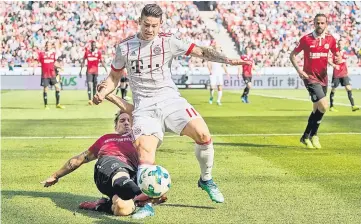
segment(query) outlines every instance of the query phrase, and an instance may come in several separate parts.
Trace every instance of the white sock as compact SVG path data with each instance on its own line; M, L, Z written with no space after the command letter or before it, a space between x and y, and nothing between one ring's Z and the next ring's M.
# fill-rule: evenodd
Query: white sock
M137 185L139 185L140 176L142 171L147 168L155 165L145 164L141 164L138 166L137 175Z
M221 102L222 94L223 92L222 91L218 91L218 97L217 102Z
M210 142L211 140L210 144L204 145L195 144L195 154L199 163L201 171L201 179L204 181L211 180L212 178L212 171L214 159L214 152L213 143L211 139Z
M214 94L214 89L213 88L210 92L211 96L212 98Z

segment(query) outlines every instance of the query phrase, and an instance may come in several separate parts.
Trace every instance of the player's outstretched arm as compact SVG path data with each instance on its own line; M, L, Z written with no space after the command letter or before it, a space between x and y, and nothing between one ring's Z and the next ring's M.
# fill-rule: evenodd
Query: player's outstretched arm
M106 99L116 105L122 111L123 111L131 116L134 109L134 106L131 104L122 99L122 98L118 96L113 93L106 95ZM97 87L97 91L101 91L101 89L106 88L106 83L105 81L101 81L99 85Z
M134 106L131 104L127 102L120 97L112 93L108 95L107 94L106 99L114 104L119 107L119 109L123 111L131 116L134 109Z
M97 105L103 101L108 94L112 93L117 86L118 86L121 76L121 70L118 70L116 71L112 69L111 70L108 76L105 80L106 87L99 90L95 95L93 99L93 102Z
M231 59L225 56L223 53L219 52L212 48L208 47L195 46L192 50L191 54L189 55L196 57L202 58L202 59L215 62L228 64L233 65L238 65L247 64L251 64L241 59Z
M44 187L49 187L57 183L59 178L60 178L72 172L78 168L83 164L96 159L95 155L91 152L87 150L80 154L71 158L64 164L62 168L61 168L53 174L47 179L40 184L44 184Z

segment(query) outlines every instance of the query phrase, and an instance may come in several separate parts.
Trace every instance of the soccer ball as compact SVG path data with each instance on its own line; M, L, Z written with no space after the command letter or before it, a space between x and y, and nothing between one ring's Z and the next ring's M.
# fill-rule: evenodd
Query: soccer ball
M140 175L139 182L139 186L142 192L151 198L156 198L160 197L164 194L170 189L171 183L171 179L168 171L164 168L158 165L154 165L147 168L142 171Z

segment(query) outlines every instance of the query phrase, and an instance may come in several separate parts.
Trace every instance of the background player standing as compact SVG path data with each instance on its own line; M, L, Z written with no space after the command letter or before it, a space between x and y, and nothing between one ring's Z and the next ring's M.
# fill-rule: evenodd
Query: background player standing
M246 86L243 93L241 97L242 102L245 103L249 103L248 99L248 95L250 90L252 87L252 73L254 70L254 65L253 67L254 61L252 55L252 48L251 48L247 46L245 49L245 54L241 55L241 59L249 63L247 64L246 64L238 66L238 79L240 79L241 69L242 71L242 77Z
M98 66L100 61L107 74L107 69L103 61L101 51L96 49L96 45L95 41L91 41L91 46L90 50L86 49L85 48L85 53L81 65L81 69L79 75L80 79L82 76L82 70L86 59L87 60L87 64L86 79L87 83L88 103L90 105L92 105L92 96L94 96L96 92L97 81L98 75ZM93 88L93 95L91 95L91 91Z
M340 39L337 43L342 57L342 61L340 64L336 64L335 57L333 56L332 60L329 60L329 63L333 68L332 87L330 95L330 111L337 112L337 109L335 109L333 104L334 98L333 100L336 90L336 89L339 85L344 86L346 91L347 91L348 96L351 106L352 111L356 111L360 109L354 104L354 100L352 94L352 89L350 81L350 79L348 76L348 71L346 62L347 58L347 55L344 49L345 45L345 44L344 40Z
M335 37L327 33L327 17L323 14L317 14L314 19L315 30L313 32L302 37L297 47L290 53L290 60L300 76L304 81L306 87L311 97L313 104L313 110L309 117L307 126L303 135L299 141L304 144L309 148L321 148L317 132L324 114L327 111L328 103L326 98L328 81L327 71L328 55L330 50L336 57L336 61L338 64L341 60L339 50L337 49ZM303 70L297 65L296 56L302 51L304 51L304 63Z
M52 50L52 43L48 40L45 44L45 51L39 51L37 60L41 65L41 86L43 86L43 95L44 105L45 109L51 109L48 107L47 94L47 93L49 85L51 85L55 86L55 90L56 90L55 94L56 98L56 108L60 109L64 109L65 107L61 105L60 104L60 87L58 82L56 78L56 68L60 69L60 65L56 60L56 55L55 51ZM35 72L35 68L34 66L34 70ZM34 71L33 74L34 76Z
M214 89L218 89L217 105L221 105L223 81L223 75L227 73L227 77L229 80L229 73L228 73L226 65L221 63L213 62L209 61L207 64L208 68L210 72L210 96L209 103L212 104L213 102ZM220 52L221 52L221 48L218 46L216 46L215 49Z

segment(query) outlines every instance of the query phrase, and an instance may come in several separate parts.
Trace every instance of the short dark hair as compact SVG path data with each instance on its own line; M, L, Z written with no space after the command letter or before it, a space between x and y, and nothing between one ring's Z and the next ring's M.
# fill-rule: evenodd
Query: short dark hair
M114 125L116 126L118 122L120 115L124 114L122 113L127 113L121 110L119 110L115 115L114 121Z
M141 14L141 18L144 17L153 17L162 19L163 12L159 5L155 4L146 4L142 10Z
M327 21L328 20L326 15L322 13L320 13L316 15L314 19L315 22L317 18L320 17L325 17L326 19L326 23Z

